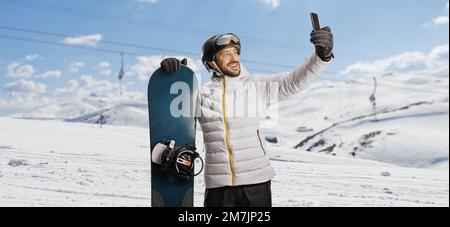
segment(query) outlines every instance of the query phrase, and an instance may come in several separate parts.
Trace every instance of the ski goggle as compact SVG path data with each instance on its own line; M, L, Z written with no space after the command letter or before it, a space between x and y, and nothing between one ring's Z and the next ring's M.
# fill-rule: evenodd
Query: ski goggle
M235 34L231 33L224 35L220 37L216 40L216 45L220 47L227 46L233 44L240 45L240 40Z

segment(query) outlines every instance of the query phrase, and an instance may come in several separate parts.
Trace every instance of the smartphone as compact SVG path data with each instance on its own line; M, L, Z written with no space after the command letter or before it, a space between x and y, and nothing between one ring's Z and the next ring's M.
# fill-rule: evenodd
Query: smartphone
M311 15L311 19L314 32L315 31L317 31L321 29L319 20L318 16L319 15L313 12L309 15Z

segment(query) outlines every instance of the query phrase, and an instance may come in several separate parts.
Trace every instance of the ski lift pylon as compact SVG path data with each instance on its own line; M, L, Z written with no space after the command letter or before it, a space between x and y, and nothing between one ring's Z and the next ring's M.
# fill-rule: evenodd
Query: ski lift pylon
M123 54L124 56L123 52L120 53L121 57L121 66L118 77L119 80L120 92L121 97L123 94L122 84L122 80L125 74L124 65L124 61Z

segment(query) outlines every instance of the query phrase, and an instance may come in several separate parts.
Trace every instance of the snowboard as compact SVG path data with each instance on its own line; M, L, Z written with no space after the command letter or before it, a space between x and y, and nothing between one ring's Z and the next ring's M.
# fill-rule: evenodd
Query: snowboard
M169 141L174 140L177 146L183 146L190 145L195 146L196 130L195 105L197 89L197 79L192 70L185 66L181 66L181 70L173 74L168 74L159 69L151 76L148 87L148 98L150 141L150 153L158 143L165 143ZM187 178L183 178L173 173L162 171L158 165L151 163L151 203L152 207L193 207L194 183L194 177Z

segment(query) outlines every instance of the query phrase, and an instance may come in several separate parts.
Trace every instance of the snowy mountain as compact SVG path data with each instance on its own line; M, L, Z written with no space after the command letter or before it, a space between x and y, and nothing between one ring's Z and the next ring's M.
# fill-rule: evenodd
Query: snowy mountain
M105 119L104 123L110 125L124 126L143 127L148 127L148 111L146 103L126 103L128 104L123 104L107 109L102 110L87 114L74 118L65 119L66 122L77 122L93 124L99 124L100 116L103 115Z
M378 86L376 93L376 111L369 100L374 88L373 78L362 78L348 82L332 82L315 84L312 88L297 97L280 102L280 113L278 127L264 131L269 138L277 138L278 142L272 146L295 148L302 151L320 153L346 157L364 158L397 165L410 167L448 169L449 145L448 141L449 131L449 103L448 72L430 76L414 75L386 75L377 79Z
M101 115L105 116L106 124L110 125L142 127L147 127L148 123L148 114L147 103L140 97L131 96L122 98L118 98L117 95L100 96L96 94L91 94L86 97L78 98L71 98L61 101L55 101L45 105L34 108L23 113L8 114L4 117L10 117L24 119L32 119L55 120L71 122L79 122L91 124L98 124Z

